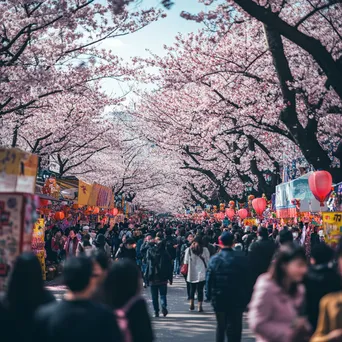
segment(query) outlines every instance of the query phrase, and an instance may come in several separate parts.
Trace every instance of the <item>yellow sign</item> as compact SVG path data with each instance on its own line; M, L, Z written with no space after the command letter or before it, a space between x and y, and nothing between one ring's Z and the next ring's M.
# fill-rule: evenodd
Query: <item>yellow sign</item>
M0 149L0 192L21 192L34 194L35 190L35 185L38 163L38 159L37 155L31 154L18 149L11 148L13 149Z
M250 226L250 227L254 225L257 225L257 220L254 218L248 218L244 219L244 225L246 226Z
M78 204L81 205L88 205L89 199L92 192L92 185L79 180L79 184L78 199Z
M322 215L323 222L323 226L325 238L325 242L330 245L337 245L341 236L342 236L342 212L323 212Z
M44 219L38 219L35 224L34 227L32 237L32 250L39 260L42 270L42 274L43 280L46 280L46 276L45 255L45 224Z

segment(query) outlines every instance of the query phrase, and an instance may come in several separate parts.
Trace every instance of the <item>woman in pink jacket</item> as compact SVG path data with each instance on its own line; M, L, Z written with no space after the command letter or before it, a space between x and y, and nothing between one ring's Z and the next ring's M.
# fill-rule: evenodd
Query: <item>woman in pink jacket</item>
M300 316L303 310L305 289L301 283L307 271L307 266L305 253L304 249L294 244L288 244L281 247L269 271L259 277L256 283L248 314L249 326L256 335L256 342L301 342L309 340L311 328L306 318Z

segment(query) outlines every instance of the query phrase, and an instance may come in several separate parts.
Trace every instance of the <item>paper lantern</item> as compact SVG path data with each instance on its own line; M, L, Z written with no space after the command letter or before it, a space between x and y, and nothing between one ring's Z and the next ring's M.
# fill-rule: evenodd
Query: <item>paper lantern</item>
M324 206L324 202L328 195L330 194L332 185L332 177L330 173L326 171L316 171L310 175L308 180L309 186L311 191L315 197L320 203L320 206Z
M266 208L266 200L263 198L255 198L254 200L253 198L252 204L253 208L258 215L261 216Z
M238 211L238 215L243 221L246 217L247 219L248 213L247 209L241 209L239 210Z
M61 212L56 212L55 215L55 219L58 221L60 221L64 219L65 217L65 216L64 212L60 211Z
M40 198L39 201L40 207L44 207L48 206L49 202L47 199L44 199Z
M95 207L92 213L94 215L95 215L99 214L100 210L98 207Z
M232 220L235 215L235 213L234 209L230 208L228 209L226 209L225 213L227 217L231 220Z

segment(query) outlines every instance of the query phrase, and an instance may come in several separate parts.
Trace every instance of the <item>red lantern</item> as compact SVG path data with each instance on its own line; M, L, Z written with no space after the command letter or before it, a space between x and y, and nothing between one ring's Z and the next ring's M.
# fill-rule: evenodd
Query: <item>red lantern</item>
M235 213L234 209L230 208L228 209L226 209L225 213L227 217L231 220L232 220L235 215Z
M254 200L253 198L252 204L253 208L258 215L261 216L266 208L266 200L263 198L255 198Z
M98 207L95 207L92 213L94 215L99 214L100 210Z
M240 209L239 211L238 209L238 214L241 219L244 220L246 217L247 219L248 213L247 209Z
M64 212L60 211L61 212L56 212L55 215L55 219L58 221L60 221L64 219L65 217L65 216Z
M41 198L39 199L40 207L44 207L48 206L49 202L47 199L43 199Z
M326 171L316 171L310 175L308 180L309 186L311 191L315 197L320 203L320 206L324 206L324 202L328 195L330 194L332 185L332 177L330 173Z

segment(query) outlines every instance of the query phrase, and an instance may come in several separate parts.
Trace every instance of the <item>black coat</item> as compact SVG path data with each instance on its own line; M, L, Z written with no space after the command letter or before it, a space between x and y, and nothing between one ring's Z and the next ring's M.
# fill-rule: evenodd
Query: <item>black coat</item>
M276 250L276 246L275 243L267 238L263 239L260 239L256 241L250 246L248 256L251 280L251 284L253 287L257 279L263 273L267 272Z
M319 304L322 297L329 293L336 292L341 290L341 281L340 277L335 270L327 265L315 265L310 268L305 280L306 292L306 310L308 318L314 330L316 329L319 312Z
M206 283L207 297L212 303L215 312L225 312L231 310L244 309L248 303L250 292L248 277L248 266L247 257L243 256L232 249L224 249L211 258L207 270Z
M150 283L164 283L168 281L172 283L173 277L173 268L172 261L171 257L166 250L162 249L162 250L158 249L158 246L154 246L148 250L147 255L147 263L146 276Z

